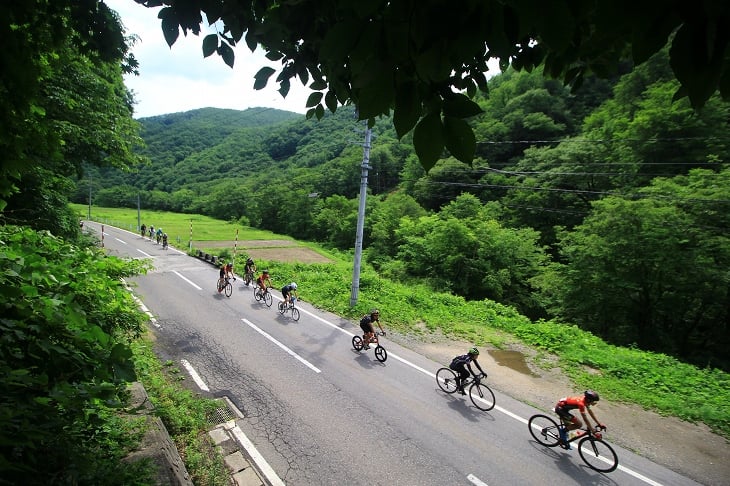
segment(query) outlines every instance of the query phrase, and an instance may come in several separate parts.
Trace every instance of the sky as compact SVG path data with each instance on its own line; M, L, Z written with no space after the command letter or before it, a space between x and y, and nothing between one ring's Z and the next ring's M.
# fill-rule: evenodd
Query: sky
M267 60L261 47L252 53L243 41L236 47L234 68L228 67L216 53L204 59L202 52L202 41L204 36L212 31L203 24L200 37L189 33L187 37L181 35L171 48L166 44L157 15L159 8L147 8L130 0L105 0L106 4L119 13L128 35L133 34L140 38L132 48L132 52L139 63L139 76L125 75L125 84L134 94L136 101L134 118L139 118L186 111L207 107L225 108L241 110L256 107L270 107L300 113L306 113L306 100L310 91L295 79L291 80L291 89L285 99L277 92L278 84L274 82L275 75L270 79L266 88L258 91L253 89L254 76L262 66L270 66L279 71L282 64Z

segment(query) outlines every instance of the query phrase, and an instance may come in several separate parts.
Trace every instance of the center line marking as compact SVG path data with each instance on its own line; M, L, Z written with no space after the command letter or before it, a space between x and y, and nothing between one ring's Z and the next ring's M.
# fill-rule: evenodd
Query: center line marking
M246 324L266 338L268 339L293 357L298 360L317 373L321 373L321 370L320 370L312 364L297 354L289 348L255 325L247 319L243 318L241 320Z
M202 288L181 274L177 271L173 271L174 275L175 274L185 281L198 290L202 290Z

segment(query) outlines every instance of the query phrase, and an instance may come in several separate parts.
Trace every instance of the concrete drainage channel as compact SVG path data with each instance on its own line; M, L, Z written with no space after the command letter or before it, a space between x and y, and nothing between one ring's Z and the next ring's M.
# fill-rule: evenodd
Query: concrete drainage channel
M213 442L220 451L231 474L231 484L238 486L283 486L284 484L235 423L245 417L226 396L217 400L222 405L209 415L208 420L211 428L208 433ZM150 458L157 466L157 473L155 484L175 486L194 486L177 450L162 421L153 414L153 407L142 384L136 382L130 386L132 415L145 415L147 419L147 429L139 449L127 457L130 462L144 458Z
M238 408L225 396L219 399L222 406L216 409L209 418L209 424L215 428L209 431L209 436L222 453L226 465L232 474L232 483L238 486L277 486L285 484L273 472L265 461L260 458L252 443L244 436L236 421L245 418Z

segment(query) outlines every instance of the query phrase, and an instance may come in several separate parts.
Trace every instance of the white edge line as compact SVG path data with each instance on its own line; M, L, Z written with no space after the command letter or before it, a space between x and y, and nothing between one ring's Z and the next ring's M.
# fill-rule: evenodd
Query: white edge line
M265 476L269 484L273 486L284 486L285 484L279 477L265 459L258 451L250 440L245 436L240 428L237 425L230 429L236 440L246 451L249 456L260 470L261 474Z
M198 290L202 290L202 288L196 284L192 282L192 281L185 277L177 271L173 271L174 275L175 274L179 277Z
M186 369L189 373L194 381L199 387L202 391L210 392L210 389L208 387L192 366L187 360L183 359L182 358L181 363Z
M653 486L662 486L662 484L651 479L639 473L619 464L618 469L628 474Z
M137 247L137 251L141 253L145 256L149 258L152 258L152 255L149 254L138 248Z
M125 245L129 244L125 241L118 238L114 237L115 240Z
M479 478L472 474L468 474L467 478L470 482L476 486L489 486L484 482L479 479Z
M258 327L247 319L243 318L241 320L253 329L258 332L263 336L268 339L293 357L298 360L317 373L321 373L321 370L316 367L286 346Z

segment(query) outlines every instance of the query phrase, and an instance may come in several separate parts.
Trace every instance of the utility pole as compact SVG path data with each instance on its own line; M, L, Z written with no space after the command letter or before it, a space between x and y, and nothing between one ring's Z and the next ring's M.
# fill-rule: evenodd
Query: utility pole
M356 235L354 261L352 284L351 289L350 306L354 307L357 303L359 291L360 271L362 251L363 233L367 191L368 179L368 171L371 167L369 165L369 157L371 142L371 130L367 125L366 119L366 128L363 158L361 166L361 178L359 204Z
M91 219L91 215L92 195L92 177L90 171L89 173L89 196L88 217L89 222Z
M140 195L138 192L137 199L137 209L138 223L137 230L139 231L141 227L140 208Z

